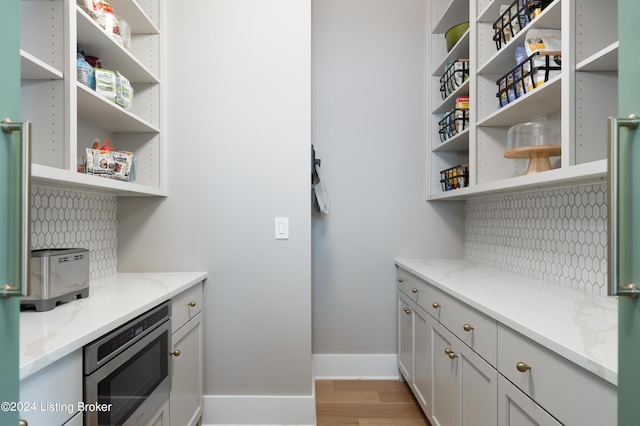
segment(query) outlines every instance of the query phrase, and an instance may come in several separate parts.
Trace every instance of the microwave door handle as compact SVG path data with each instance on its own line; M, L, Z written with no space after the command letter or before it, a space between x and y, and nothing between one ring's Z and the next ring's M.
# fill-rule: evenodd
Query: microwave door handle
M15 224L9 231L9 238L17 254L13 257L11 265L11 283L0 283L0 298L6 299L10 297L28 296L28 282L30 271L30 217L31 183L30 179L31 171L31 121L16 122L6 119L0 123L1 130L10 136L6 139L10 145L8 151L10 155L9 164L12 174L9 178L9 182L13 182L9 197L9 216ZM21 132L20 144L16 144L13 136L15 132Z

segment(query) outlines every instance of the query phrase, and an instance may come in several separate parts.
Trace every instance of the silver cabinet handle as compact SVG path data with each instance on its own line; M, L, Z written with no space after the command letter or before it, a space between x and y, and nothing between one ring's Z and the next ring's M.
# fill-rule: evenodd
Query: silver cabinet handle
M634 113L627 118L608 117L609 170L608 181L609 185L608 214L608 294L612 296L624 295L636 299L640 293L638 286L633 283L628 283L618 286L622 267L629 268L630 259L621 259L628 251L628 236L619 234L621 215L630 206L624 205L620 206L618 202L627 202L618 198L621 193L629 194L633 178L631 174L631 164L621 165L621 161L630 162L630 155L621 155L621 148L625 148L627 144L623 147L619 142L618 133L620 127L625 127L631 131L638 127L640 120ZM626 172L627 176L621 176L621 171ZM624 151L629 152L630 148Z
M30 251L30 213L31 187L30 183L31 167L30 151L31 141L31 123L27 121L23 122L15 122L5 119L0 125L3 132L11 136L7 139L10 145L8 151L10 156L9 163L10 175L8 179L13 190L9 195L9 221L18 224L15 228L9 230L10 245L14 246L18 254L12 259L10 277L11 283L0 283L0 298L6 299L10 297L27 295L27 281L29 277ZM21 133L21 145L14 144L13 134L17 131Z

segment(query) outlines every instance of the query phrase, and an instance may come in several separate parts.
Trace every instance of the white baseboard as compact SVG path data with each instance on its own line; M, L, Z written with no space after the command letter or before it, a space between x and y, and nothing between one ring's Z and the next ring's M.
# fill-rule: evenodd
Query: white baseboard
M202 426L239 426L244 425L259 426L282 425L294 425L315 426L316 422L315 415L315 394L306 396L250 396L234 395L226 396L204 395L204 411Z
M210 395L204 395L204 412L201 426L273 426L278 425L315 426L316 422L315 413L315 390L313 394L306 396L278 396ZM397 354L318 354L313 356L314 379L354 379L371 380L375 379L396 380L402 380L397 367Z
M314 354L313 360L315 375L315 379L367 379L371 380L375 379L398 380L400 376L397 365L398 354Z

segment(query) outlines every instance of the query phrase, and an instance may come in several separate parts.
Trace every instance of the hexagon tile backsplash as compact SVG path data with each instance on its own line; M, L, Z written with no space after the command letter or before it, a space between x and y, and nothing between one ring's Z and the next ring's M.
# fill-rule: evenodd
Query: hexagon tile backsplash
M607 184L599 184L469 200L465 202L465 258L479 263L595 294L606 295L607 265ZM115 196L33 186L32 191L32 249L78 247L90 249L90 272L92 280L117 273L117 200Z
M90 279L96 279L117 273L117 197L108 195L32 186L31 228L31 249L60 248L84 248L90 250Z
M565 188L471 200L465 202L465 258L479 263L592 293L607 296L607 188L606 183L586 186Z

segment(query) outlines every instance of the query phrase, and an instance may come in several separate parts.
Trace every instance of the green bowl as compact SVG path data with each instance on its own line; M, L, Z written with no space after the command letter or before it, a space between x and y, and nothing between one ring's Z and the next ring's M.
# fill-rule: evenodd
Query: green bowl
M455 44L456 44L469 27L469 22L464 22L450 28L445 34L446 43L447 51L450 51Z

